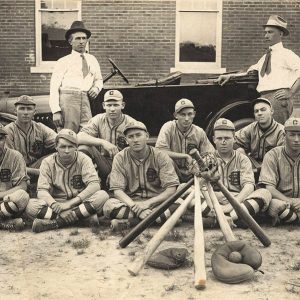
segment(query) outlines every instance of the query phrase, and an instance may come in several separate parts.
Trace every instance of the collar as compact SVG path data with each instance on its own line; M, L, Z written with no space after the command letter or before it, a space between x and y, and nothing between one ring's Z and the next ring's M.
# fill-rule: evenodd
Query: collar
M260 130L264 133L268 131L274 124L274 120L273 117L269 126L265 128L262 128L258 122L257 123L258 126Z
M76 51L72 50L71 55L78 56L79 58L82 54L86 55L88 53L84 52L86 53L80 53Z
M280 42L278 43L273 45L268 48L271 49L273 50L271 51L283 49L284 48L282 42Z
M0 163L2 163L4 159L5 155L7 151L7 147L5 145L3 151L2 155L0 155Z
M216 153L216 156L220 159L226 164L231 161L234 157L236 152L235 150L232 150L232 153L229 159L227 160L229 161L226 161L222 158L217 150L216 149L215 155Z

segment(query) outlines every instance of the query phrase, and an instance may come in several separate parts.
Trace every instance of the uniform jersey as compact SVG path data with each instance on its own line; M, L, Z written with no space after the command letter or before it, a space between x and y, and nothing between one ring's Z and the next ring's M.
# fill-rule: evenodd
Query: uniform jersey
M150 198L162 193L166 188L179 185L179 181L171 160L168 155L161 151L150 146L148 146L149 152L148 156L144 160L140 161L133 156L129 148L127 148L117 154L113 160L112 171L110 175L110 190L122 190L131 197Z
M273 120L271 124L267 130L263 131L259 126L258 122L254 122L236 132L235 136L236 140L236 146L243 148L247 152L245 153L250 153L251 157L255 158L258 162L262 162L264 155L270 150L277 146L280 146L284 144L285 136L284 126L274 120Z
M95 182L99 183L99 179L96 171L91 160L88 156L81 152L76 152L76 156L74 162L66 167L60 163L57 152L48 157L43 160L40 169L40 173L38 181L38 184L37 191L46 190L51 194L53 198L63 199L68 200L74 198L86 188L88 184Z
M27 166L29 166L35 162L47 153L47 151L55 148L55 144L56 132L51 129L43 124L38 122L32 121L29 129L27 133L23 131L21 127L15 122L9 124L4 127L7 133L6 143L7 147L14 149L20 152L23 156L25 160Z
M216 155L218 162L218 170L221 177L220 179L224 186L228 188L229 191L239 193L243 188L246 184L250 184L255 185L254 174L252 170L252 166L249 158L245 155L234 150L231 159L227 162L224 161L216 151ZM215 191L219 189L214 186Z
M155 147L159 149L164 150L180 153L188 154L192 150L190 149L196 148L200 152L212 152L216 151L208 139L203 129L193 124L187 132L181 132L178 127L176 120L167 122L163 125L159 133ZM176 164L182 172L187 173L186 159L174 159Z
M288 197L295 198L300 198L300 156L295 160L290 157L287 153L284 146L280 146L273 149L268 152L264 158L259 179L259 183L267 185L270 185L274 187L283 194Z
M17 151L12 149L4 148L4 154L0 162L0 192L6 191L20 184L25 181L29 180L26 171L26 166L23 156Z
M128 146L123 133L125 126L129 123L135 122L135 119L125 114L122 115L120 122L112 127L109 123L107 118L106 113L102 113L95 116L88 122L88 124L81 129L81 132L84 132L96 138L100 138L105 140L117 146L119 150L121 150ZM107 154L104 149L100 146L100 152L102 155Z

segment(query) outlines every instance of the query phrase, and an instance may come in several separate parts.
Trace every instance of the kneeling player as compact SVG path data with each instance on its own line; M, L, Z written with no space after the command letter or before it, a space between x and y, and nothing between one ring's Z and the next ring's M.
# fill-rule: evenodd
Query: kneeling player
M146 144L149 136L145 125L140 122L135 122L126 126L124 130L124 134L129 146L117 154L113 160L112 171L110 177L110 188L114 193L114 198L109 199L105 204L103 209L106 216L114 220L111 222L113 230L119 230L130 226L137 223L140 219L144 219L151 211L155 207L174 194L179 183L179 181L171 160L166 153L165 153ZM164 222L179 205L178 203L173 203L156 221L159 223Z
M268 212L273 219L273 225L280 223L292 224L299 223L300 217L300 181L299 177L300 171L300 118L290 118L285 123L285 145L270 150L265 156L262 166L259 183L265 185L267 189L271 192L272 198Z
M40 170L40 174L38 182L38 199L30 199L26 212L31 218L35 218L33 224L32 230L35 232L40 232L70 225L81 219L87 218L93 216L96 223L98 220L96 214L102 212L103 205L108 198L108 194L104 191L100 191L100 184L98 176L91 160L88 156L81 152L77 152L77 137L75 133L68 129L63 129L58 134L56 140L56 148L57 152L43 160Z
M5 147L6 137L7 133L1 124L0 127L0 229L19 231L23 229L24 225L22 218L20 216L28 204L29 196L26 191L29 178L26 173L26 164L21 154L17 151Z

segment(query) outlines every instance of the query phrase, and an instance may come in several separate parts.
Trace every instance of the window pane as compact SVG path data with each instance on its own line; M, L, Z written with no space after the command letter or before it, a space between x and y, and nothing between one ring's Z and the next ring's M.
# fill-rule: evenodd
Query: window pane
M41 0L41 8L44 9L42 8L47 9L51 9L52 7L52 0Z
M218 1L220 0L179 0L179 10L186 10L190 11L197 10L217 10L218 8Z
M216 62L216 35L217 13L211 12L180 12L180 51L179 60L182 62Z
M77 12L53 12L43 11L41 15L42 27L42 61L55 61L71 52L71 47L65 39L65 32L71 25L74 20L77 20L78 14Z
M74 9L78 8L78 0L41 0L41 8L44 9Z

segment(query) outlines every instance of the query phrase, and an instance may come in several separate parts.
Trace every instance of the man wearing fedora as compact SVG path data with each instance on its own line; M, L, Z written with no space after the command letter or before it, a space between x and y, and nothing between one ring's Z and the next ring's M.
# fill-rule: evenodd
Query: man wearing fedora
M49 103L53 116L53 122L58 129L63 128L67 128L72 130L77 133L81 127L85 124L92 118L89 100L89 98L94 99L97 97L103 86L103 81L98 61L94 56L86 52L86 44L91 35L90 31L86 29L82 21L74 21L70 29L66 32L65 37L72 47L72 53L58 60L55 67L51 78L50 87L50 96Z
M267 51L256 64L251 66L246 73L220 75L217 81L220 85L224 85L231 78L242 76L253 70L258 71L259 80L257 90L261 96L268 99L271 103L274 110L274 119L278 122L282 124L287 120L292 113L293 109L293 102L292 97L300 90L300 58L292 51L283 47L282 41L282 37L290 34L287 28L287 22L281 17L277 15L271 15L268 20L267 24L263 25L265 33L265 39L268 43L269 47Z

